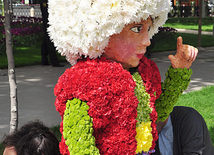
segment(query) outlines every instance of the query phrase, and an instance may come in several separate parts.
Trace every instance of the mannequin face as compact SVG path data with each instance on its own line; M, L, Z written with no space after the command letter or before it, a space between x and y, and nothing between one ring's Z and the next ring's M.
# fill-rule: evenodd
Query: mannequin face
M143 20L139 23L133 23L125 26L123 30L118 34L112 35L109 41L108 47L105 48L105 52L104 55L111 60L114 61L121 63L124 69L129 69L129 68L138 66L139 62L139 61L146 52L146 48L150 45L150 41L148 33L149 29L152 24L152 22L151 18L146 19L148 20Z

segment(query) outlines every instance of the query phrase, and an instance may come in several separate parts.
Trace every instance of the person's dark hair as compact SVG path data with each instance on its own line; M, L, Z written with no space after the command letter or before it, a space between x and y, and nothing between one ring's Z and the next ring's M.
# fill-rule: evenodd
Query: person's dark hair
M3 142L5 148L8 147L15 147L15 149L18 155L60 155L59 148L59 142L55 135L54 134L48 127L44 126L42 122L38 121L34 121L28 123L12 134L6 136Z

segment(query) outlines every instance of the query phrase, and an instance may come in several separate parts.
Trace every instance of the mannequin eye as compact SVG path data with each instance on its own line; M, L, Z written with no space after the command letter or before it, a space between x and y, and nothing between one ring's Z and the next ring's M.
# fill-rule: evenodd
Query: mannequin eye
M137 26L130 28L130 30L136 33L140 33L141 29L142 31L142 26Z

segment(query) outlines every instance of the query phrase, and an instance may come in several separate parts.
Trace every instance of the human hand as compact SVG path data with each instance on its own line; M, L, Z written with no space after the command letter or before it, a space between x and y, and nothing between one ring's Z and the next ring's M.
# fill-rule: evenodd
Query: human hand
M182 68L182 70L185 66L188 70L190 68L194 60L195 60L198 53L198 49L192 46L183 44L182 37L178 37L177 40L177 52L175 56L171 55L168 56L168 57L171 62L171 64L174 69L177 68Z

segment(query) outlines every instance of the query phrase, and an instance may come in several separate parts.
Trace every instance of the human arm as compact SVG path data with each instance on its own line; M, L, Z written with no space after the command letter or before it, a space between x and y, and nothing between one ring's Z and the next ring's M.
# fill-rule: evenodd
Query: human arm
M180 106L176 106L175 108L174 106L173 112L170 114L173 128L173 134L174 140L173 144L174 152L178 154L187 155L195 155L210 154L214 154L210 152L213 152L211 148L212 147L211 140L208 143L208 139L210 139L209 132L207 128L206 124L202 116L195 110L193 108Z
M181 141L181 146L182 150L181 150L183 155L202 155L205 148L204 140L203 135L203 126L204 124L198 119L200 118L195 117L194 119L190 119L184 120L183 126L181 130L181 134L182 136L180 137Z

